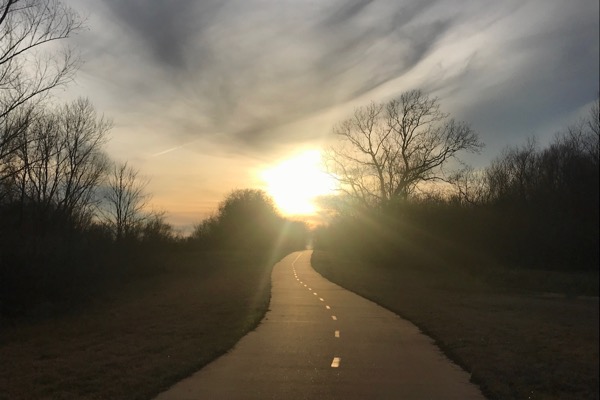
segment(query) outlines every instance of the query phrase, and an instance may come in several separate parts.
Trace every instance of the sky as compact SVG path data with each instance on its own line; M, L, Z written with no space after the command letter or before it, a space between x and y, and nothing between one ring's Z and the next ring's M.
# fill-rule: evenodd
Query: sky
M501 0L497 1L417 0L71 0L67 3L87 18L87 29L70 40L84 61L74 84L61 95L68 97L87 96L100 112L115 121L106 150L115 161L128 161L151 181L148 185L154 210L166 212L167 221L184 231L208 216L231 190L250 187L265 188L264 171L297 155L322 148L332 140L332 127L362 104L389 100L408 90L419 89L439 99L442 109L458 120L467 121L487 145L481 153L464 158L476 167L486 166L505 146L521 144L534 135L543 146L559 131L585 114L599 93L599 2L595 0Z

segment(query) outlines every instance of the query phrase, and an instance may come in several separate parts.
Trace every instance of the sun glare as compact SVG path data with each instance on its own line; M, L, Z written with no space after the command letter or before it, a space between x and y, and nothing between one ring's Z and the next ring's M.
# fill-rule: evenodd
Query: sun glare
M332 194L336 188L336 180L323 170L320 151L312 150L300 154L264 171L261 175L267 186L267 191L272 197L280 211L288 216L297 215L315 215L318 209L315 202L318 197L323 195Z

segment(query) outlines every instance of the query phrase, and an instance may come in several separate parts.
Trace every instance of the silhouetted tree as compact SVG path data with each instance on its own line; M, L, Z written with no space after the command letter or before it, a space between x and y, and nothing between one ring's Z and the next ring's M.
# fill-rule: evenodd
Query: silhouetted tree
M43 111L30 105L23 105L0 119L0 183L3 187L0 190L0 201L10 201L19 196L12 190L16 188L7 180L14 179L15 175L22 171L24 165L18 163L18 159L15 154L27 143L24 140L26 132Z
M18 145L6 167L11 170L8 179L4 180L6 187L11 189L4 194L19 205L22 219L26 208L40 228L44 229L45 225L53 219L55 224L74 224L90 220L93 210L95 192L106 170L107 158L102 148L112 123L97 115L94 108L87 99L80 99L55 109L40 109L30 116L28 122L18 137Z
M538 154L538 150L534 139L529 139L525 145L520 147L512 147L504 149L501 156L492 161L491 165L486 169L486 178L489 192L488 196L490 200L494 202L511 203L511 204L518 203L524 204L531 200L534 187L537 183L537 175L539 159Z
M234 190L219 205L215 232L219 242L229 247L252 250L253 249L259 250L272 245L281 229L282 221L271 198L263 190L250 189Z
M27 124L28 115L45 97L51 89L69 82L77 67L78 59L68 47L59 48L51 44L69 37L82 28L82 21L78 14L58 0L0 0L0 127L0 166L0 180L6 177L6 170L3 165L14 151L19 147L14 141L21 135L23 124Z
M461 169L449 177L449 182L456 191L450 195L450 200L462 205L480 205L485 203L488 201L489 193L486 178L485 171L476 169L472 167L468 166Z
M143 243L154 245L159 245L174 241L175 237L173 231L173 227L166 222L164 213L156 212L148 215L141 227L141 239Z
M588 125L591 133L595 134L595 136L600 137L600 97L595 101L590 110L588 121ZM596 153L598 156L598 148L596 148Z
M103 199L103 204L100 210L104 220L113 233L116 240L120 242L123 238L133 236L146 217L143 211L150 196L144 191L148 181L142 180L138 177L138 172L126 163L114 165L108 178L106 190Z
M460 151L478 151L482 146L477 135L467 124L450 119L440 109L437 98L431 98L420 91L414 90L402 94L399 98L385 103L372 103L367 106L356 109L353 116L337 125L333 130L339 140L326 152L326 162L330 173L339 180L342 190L365 205L385 204L395 199L405 199L412 193L417 185L423 182L443 179L442 167Z
M216 215L213 215L206 218L199 223L195 225L192 233L190 237L191 241L196 245L204 249L211 247L216 245L216 235L218 220Z
M264 191L255 189L242 189L233 191L220 203L216 214L209 217L196 226L192 235L192 240L200 247L206 249L230 249L256 252L271 255L275 252L289 251L305 247L308 233L305 223L293 221L288 221L280 216L271 198Z

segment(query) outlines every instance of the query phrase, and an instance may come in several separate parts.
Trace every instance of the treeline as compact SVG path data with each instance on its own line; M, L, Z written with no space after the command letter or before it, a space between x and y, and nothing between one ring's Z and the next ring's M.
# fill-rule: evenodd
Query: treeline
M588 118L558 134L548 146L542 148L532 140L519 147L506 148L488 167L481 170L463 169L448 179L441 190L424 192L416 190L405 200L398 199L370 207L362 207L351 199L338 207L338 217L326 228L318 230L317 247L342 251L391 264L406 262L426 264L436 263L441 266L457 263L482 268L488 265L499 265L503 267L571 271L598 270L599 216L599 115L597 101Z
M113 162L104 150L112 124L110 120L99 114L86 98L61 105L52 95L55 90L71 83L79 64L79 57L71 48L61 44L82 29L84 20L77 12L59 0L29 1L0 1L0 316L30 315L38 310L45 314L51 310L62 311L85 302L97 293L110 290L121 282L164 271L172 255L184 251L265 251L277 244L279 249L288 249L302 245L303 225L291 223L278 216L271 202L264 193L255 191L234 192L222 205L216 216L201 224L192 239L178 237L161 212L150 211L150 195L146 190L147 180L128 164Z
M136 251L142 255L141 246L152 250L158 241L162 244L174 241L173 232L159 214L148 213L144 208L148 195L143 191L144 183L130 167L112 162L103 150L111 124L104 117L99 116L89 101L81 99L61 106L55 106L50 103L27 104L17 108L3 119L0 166L0 305L3 314L18 313L36 304L66 299L80 291L89 291L92 282L101 280L108 275L108 266L125 264Z
M578 269L598 269L599 185L599 118L597 102L590 113L589 118L557 135L547 148L539 148L532 139L520 147L507 149L484 170L481 177L473 179L469 187L469 176L456 183L460 194L457 199L474 211L489 215L488 225L499 229L486 239L490 243L496 242L497 254L502 256L513 264L530 265L539 268ZM484 232L477 232L477 236L481 236Z

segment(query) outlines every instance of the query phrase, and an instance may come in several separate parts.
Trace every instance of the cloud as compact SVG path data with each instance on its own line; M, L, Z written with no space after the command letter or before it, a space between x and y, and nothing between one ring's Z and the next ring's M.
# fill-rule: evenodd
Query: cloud
M148 130L153 125L169 126L167 135L177 140L164 148L173 148L195 138L211 141L234 152L263 152L319 138L327 128L292 129L308 120L319 119L333 109L350 108L363 101L385 99L417 86L441 97L447 109L480 128L485 141L500 142L499 135L514 136L537 132L542 120L568 114L590 100L598 91L598 3L593 0L577 0L571 5L558 0L482 4L478 1L429 0L425 1L368 0L308 1L230 0L181 1L104 0L101 6L90 0L78 0L93 10L100 36L93 32L83 38L89 48L96 49L93 62L85 67L89 76L102 76L103 87L97 90L109 91L115 109L128 111L130 121L144 116Z
M500 7L487 15L488 24L481 26L472 41L464 40L469 56L460 73L450 79L441 80L437 88L451 89L447 93L449 101L457 101L455 112L478 127L490 148L487 154L491 156L508 144L522 143L525 136L535 135L542 138L542 142L549 140L556 132L570 122L568 118L573 112L597 96L599 60L598 45L598 2L578 1L576 5L559 2L527 2L516 7L510 13Z
M180 0L176 2L165 0L155 0L150 3L144 0L103 0L111 12L113 17L129 28L130 32L137 36L138 41L148 47L157 61L168 67L179 68L185 67L187 56L187 50L191 44L206 27L210 26L210 22L220 8L222 3L217 0L210 1Z

